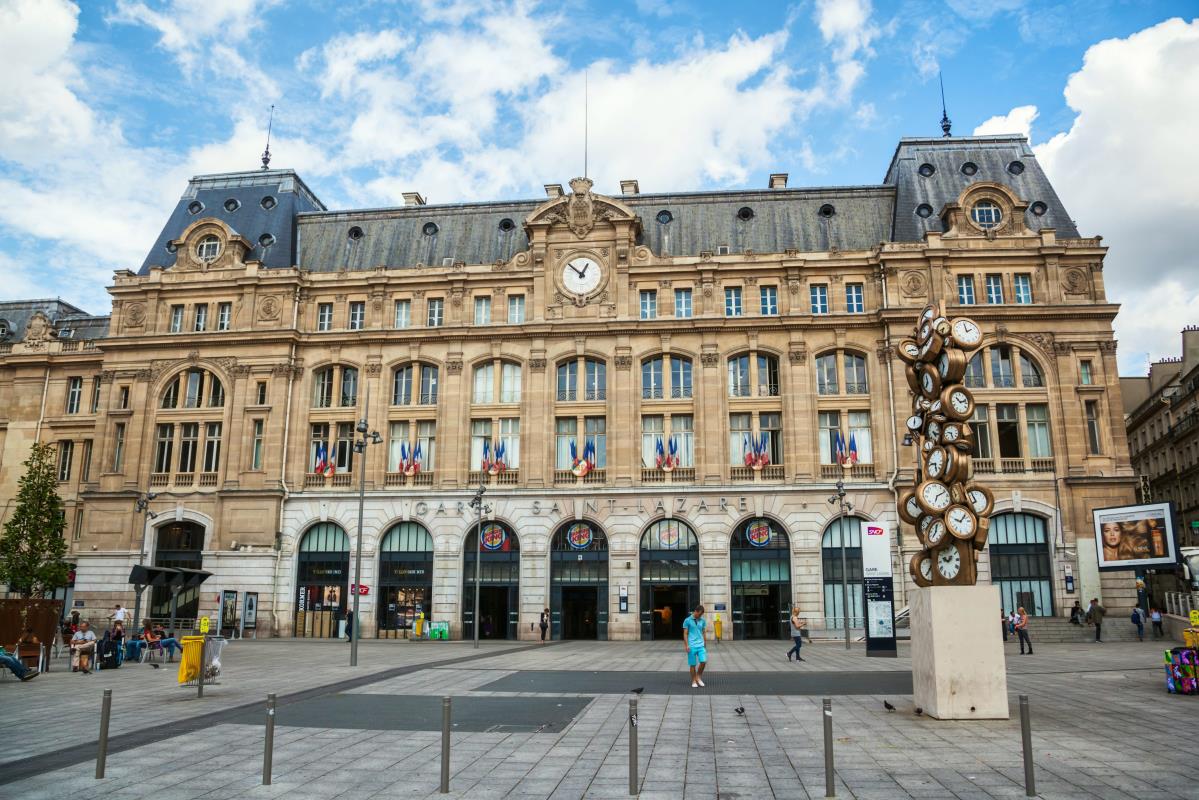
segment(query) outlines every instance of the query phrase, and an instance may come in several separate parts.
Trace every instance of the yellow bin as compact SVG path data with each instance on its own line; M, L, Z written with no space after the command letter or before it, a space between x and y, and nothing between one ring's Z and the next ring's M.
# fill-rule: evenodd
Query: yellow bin
M178 683L182 685L198 680L201 670L205 636L185 636L181 638L182 652L178 676Z

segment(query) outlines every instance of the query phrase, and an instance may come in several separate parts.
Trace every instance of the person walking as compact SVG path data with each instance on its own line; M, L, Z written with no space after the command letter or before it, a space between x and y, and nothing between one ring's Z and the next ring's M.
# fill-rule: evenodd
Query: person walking
M1021 654L1025 654L1025 644L1028 646L1027 654L1033 654L1033 648L1028 633L1028 615L1024 607L1020 606L1017 611L1016 615L1015 630L1019 640L1021 650Z
M787 652L788 662L792 660L792 653L794 653L796 662L801 662L805 660L801 657L802 637L802 630L807 623L799 616L800 610L798 606L793 606L792 612L790 618L790 634L794 644L792 649Z
M1150 619L1152 626L1154 638L1161 638L1164 636L1162 615L1160 609L1153 607L1150 613Z
M703 616L706 608L700 603L684 621L683 626L683 639L687 655L692 688L699 688L705 685L702 679L707 660L706 649L706 631L707 623Z
M1142 610L1138 607L1134 606L1131 612L1130 620L1137 630L1138 640L1139 641L1143 642L1144 626L1144 615Z
M545 643L550 622L550 610L546 607L541 614L539 625L541 642Z
M1104 617L1106 613L1106 609L1100 605L1097 598L1093 598L1086 614L1086 620L1088 624L1094 625L1095 629L1095 642L1102 643L1101 633L1102 623Z

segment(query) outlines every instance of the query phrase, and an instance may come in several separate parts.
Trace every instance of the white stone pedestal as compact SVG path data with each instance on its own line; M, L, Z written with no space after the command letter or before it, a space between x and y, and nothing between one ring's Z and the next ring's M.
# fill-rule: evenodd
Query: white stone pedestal
M973 586L940 586L914 589L909 592L914 703L927 715L939 719L1009 719L1004 652L999 619L1001 611L998 586L980 584Z

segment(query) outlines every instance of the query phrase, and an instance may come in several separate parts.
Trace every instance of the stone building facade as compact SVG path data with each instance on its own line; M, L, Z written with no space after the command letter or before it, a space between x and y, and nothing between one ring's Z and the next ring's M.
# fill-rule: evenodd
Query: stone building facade
M473 633L474 492L484 482L481 635L532 638L547 607L555 636L624 639L674 635L672 622L699 600L725 619L725 637L780 636L788 604L799 604L817 636L860 623L860 589L841 607L840 547L860 582L859 519L895 524L898 608L906 606L907 564L919 543L895 513L896 495L913 480L914 452L902 442L911 393L893 350L928 301L979 321L986 337L965 381L977 398L975 473L995 490L997 515L980 578L1000 582L1005 603L1061 616L1076 598L1102 595L1110 608L1132 603L1132 574L1097 573L1089 510L1134 498L1111 324L1117 308L1105 295L1101 240L1081 237L1022 137L902 139L880 185L787 189L785 175L773 175L767 189L647 195L626 180L619 195L600 195L586 178L547 187L545 200L433 206L413 192L399 209L328 211L295 172L279 169L194 177L141 267L114 277L111 319L96 318L89 338L67 339L52 315L15 317L0 351L0 487L11 497L29 440L72 442L61 476L77 573L74 598L90 609L130 602L129 565L139 562L200 567L214 574L185 612L214 614L223 591L257 593L257 627L265 635L331 635L347 604L357 535L359 479L365 476L361 609L364 635L400 636L418 608L458 636ZM351 443L360 418L380 440L356 454ZM852 508L844 523L830 497L840 479ZM839 465L837 442L852 443L856 464ZM153 517L135 512L135 500L148 491Z

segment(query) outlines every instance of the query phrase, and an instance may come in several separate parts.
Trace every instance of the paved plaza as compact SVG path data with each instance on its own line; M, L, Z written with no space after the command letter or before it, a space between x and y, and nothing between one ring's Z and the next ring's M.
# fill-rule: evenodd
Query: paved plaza
M33 682L0 681L5 736L0 747L0 798L222 798L295 796L364 798L439 797L440 696L454 697L451 791L453 797L603 798L628 796L628 701L639 687L639 783L642 798L824 798L821 698L832 697L838 798L979 798L1024 796L1017 695L1026 693L1031 701L1037 789L1043 798L1199 798L1194 770L1199 746L1191 732L1199 715L1199 698L1166 695L1157 643L1044 644L1030 657L1007 644L1008 687L1014 716L1008 721L941 722L913 713L908 646L902 643L899 659L867 659L859 644L848 653L840 642L805 645L803 665L786 662L784 642L729 642L712 647L708 689L692 690L686 681L682 643L492 643L365 641L357 668L348 667L349 647L345 643L293 639L234 642L225 649L222 681L197 698L195 690L177 687L174 666L131 665L87 676L71 673L64 659ZM260 786L266 693L279 694L272 786ZM105 687L114 694L106 779L94 779L99 710Z

